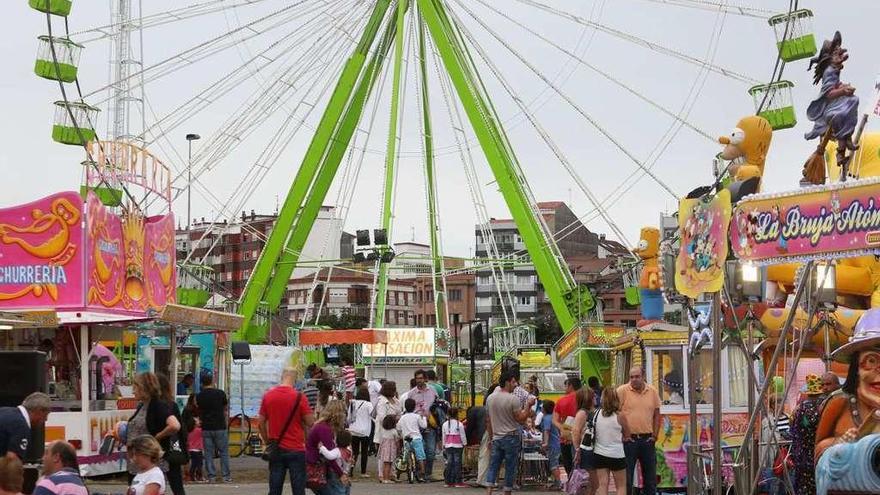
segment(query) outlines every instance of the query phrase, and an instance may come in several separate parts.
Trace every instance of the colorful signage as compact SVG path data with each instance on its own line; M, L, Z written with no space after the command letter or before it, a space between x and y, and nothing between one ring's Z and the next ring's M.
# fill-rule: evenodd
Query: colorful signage
M562 361L572 353L579 345L579 331L574 330L568 333L557 343L556 350L557 360Z
M808 188L784 193L759 195L746 198L738 204L734 212L734 222L730 234L734 252L739 259L763 264L791 260L825 259L830 256L854 256L880 252L880 179L873 178Z
M728 241L727 232L731 216L730 192L724 189L710 200L696 199L685 199L680 202L679 215L679 229L681 244L676 261L675 285L678 292L688 297L697 298L703 293L721 291L724 279L724 265L728 251Z
M93 193L89 193L86 205L88 222L86 230L87 242L88 289L86 302L89 307L100 309L113 309L128 312L144 312L149 309L160 310L167 304L175 301L176 283L176 259L173 216L145 217L138 212L126 211L121 215L117 215L103 205Z
M84 215L80 195L74 192L63 192L20 206L0 209L0 309L54 308L76 308L82 306L83 292L84 251L82 224Z
M130 314L145 314L148 309L158 310L175 300L176 282L176 254L174 244L174 225L172 215L146 218L135 212L126 212L120 216L107 209L94 194L90 192L85 204L77 192L61 192L28 204L0 210L0 310L94 310Z
M386 328L388 344L363 344L363 357L382 358L431 357L435 356L435 328Z

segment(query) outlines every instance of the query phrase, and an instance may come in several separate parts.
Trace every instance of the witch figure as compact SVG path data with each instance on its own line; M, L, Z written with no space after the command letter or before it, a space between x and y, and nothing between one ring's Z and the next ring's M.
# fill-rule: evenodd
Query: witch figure
M832 40L826 40L817 56L811 59L808 71L815 65L814 85L821 83L820 95L809 104L807 111L807 118L814 122L814 128L804 136L808 141L821 136L827 132L838 141L837 156L837 163L843 166L847 163L846 150L854 150L858 147L851 141L857 125L859 99L854 94L855 88L840 81L840 73L848 57L847 50L842 47L842 35L837 30Z

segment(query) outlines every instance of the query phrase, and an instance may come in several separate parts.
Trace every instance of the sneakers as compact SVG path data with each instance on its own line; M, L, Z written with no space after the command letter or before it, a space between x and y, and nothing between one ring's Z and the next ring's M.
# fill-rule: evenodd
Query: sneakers
M458 488L468 488L472 487L470 485L466 483L461 482L453 485L453 487Z
M233 479L231 477L229 478L225 478L223 479L223 483L233 483Z

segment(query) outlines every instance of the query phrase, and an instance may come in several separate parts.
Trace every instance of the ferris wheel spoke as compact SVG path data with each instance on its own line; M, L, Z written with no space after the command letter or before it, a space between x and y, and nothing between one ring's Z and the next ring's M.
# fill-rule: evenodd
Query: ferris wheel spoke
M199 176L217 163L221 163L224 157L247 137L258 125L275 112L283 108L283 104L299 91L301 81L308 81L311 77L316 83L332 64L322 63L323 58L337 60L341 58L340 50L346 46L346 38L338 32L328 30L320 39L294 61L273 75L273 83L267 87L260 87L255 90L254 94L235 111L229 119L219 126L209 146L205 146L194 158L193 163L198 166L195 173ZM357 20L358 10L349 13L353 19ZM305 95L314 88L314 84L306 91ZM309 104L303 99L301 103Z
M477 217L477 222L481 237L486 245L487 254L493 259L497 260L503 258L490 228L491 218L488 212L473 154L472 147L468 145L468 137L465 132L465 122L456 99L450 97L453 93L452 84L448 72L441 70L439 57L433 38L429 37L428 42L436 78L439 82L440 91L446 108L455 143L455 149L461 160L472 205ZM489 265L494 288L497 295L505 324L509 325L511 321L516 319L516 308L511 291L506 279L503 266L494 263Z
M658 43L650 41L640 37L584 18L553 7L534 0L515 0L520 3L525 4L579 24L592 27L602 32L620 39L651 50L683 61L701 67L707 67L713 72L737 81L751 85L760 84L758 80L730 69L725 68L674 49L663 46Z
M316 105L307 105L306 115L298 118L297 126L291 131L287 131L286 135L282 132L289 128L288 124L296 119L298 108L289 114L286 124L280 128L276 135L242 180L230 199L224 203L216 200L220 214L214 223L227 213L232 219L254 193L268 171L280 157L286 145L305 123L307 118ZM324 87L315 100L319 100L331 88L330 79L322 77L322 71L314 78L313 87L320 81L325 81ZM337 51L337 55L344 53L345 44ZM269 163L260 163L265 158ZM274 156L266 157L274 152ZM305 102L301 99L300 106ZM339 56L340 61L339 66L343 62ZM235 206L230 207L235 202Z
M767 19L772 16L775 12L771 10L755 7L744 6L709 0L640 0L647 2L677 6L687 8L696 9L719 12L747 17L751 17L761 19Z
M644 163L631 152L616 138L568 95L557 86L544 74L519 52L507 43L481 19L477 16L460 0L455 1L506 49L512 54L524 65L549 86L582 117L639 168L643 170L659 185L677 200L678 196L665 182L647 168Z
M187 48L152 65L131 73L119 81L114 81L85 95L86 99L128 80L132 89L138 88L143 84L151 82L236 46L245 41L262 35L269 31L285 26L303 14L303 12L293 10L307 0L300 1L278 10L191 47ZM249 35L239 38L234 38L236 34L244 31L249 31ZM260 30L254 30L258 26L268 21L274 21Z
M582 57L565 48L505 13L484 0L477 0L487 8L535 36L564 54L613 83L627 92L660 111L666 115L678 121L701 136L715 143L717 138L706 131L683 119L673 111L660 104L654 99L644 95L614 76L589 62Z
M506 78L502 74L497 66L488 56L484 49L469 35L468 38L475 50L501 85L523 113L548 147L552 151L568 174L583 193L599 212L602 217L618 238L625 245L632 245L620 228L577 172L568 158L541 124L533 113L527 109L521 97L517 95Z
M144 15L139 20L137 28L145 30L149 28L161 26L210 14L234 10L243 7L249 7L261 3L267 0L211 0L170 10ZM71 39L81 44L85 44L113 37L123 23L112 23L103 25L95 26L70 33Z
M257 77L274 64L280 61L284 54L291 54L305 42L314 42L314 35L329 27L324 23L315 23L319 20L325 20L322 12L317 15L298 28L284 35L231 71L223 75L186 101L163 116L145 130L145 134L151 134L154 140L158 138L155 128L162 127L166 133L175 129L180 125L201 112L252 77ZM257 64L258 60L263 63Z

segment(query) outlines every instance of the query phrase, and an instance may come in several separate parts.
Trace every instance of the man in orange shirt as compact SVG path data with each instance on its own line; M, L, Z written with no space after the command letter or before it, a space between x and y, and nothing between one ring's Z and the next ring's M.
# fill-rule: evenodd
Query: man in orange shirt
M660 422L660 398L657 390L645 381L644 368L637 366L630 370L628 383L616 388L620 401L620 412L618 416L623 430L624 446L627 464L626 473L628 495L633 494L633 485L635 465L637 461L641 464L643 485L641 492L644 495L654 495L656 488L656 469L655 442L659 432Z
M574 450L571 444L571 426L574 422L574 418L577 412L577 408L575 394L583 385L579 377L569 377L565 382L566 394L558 400L555 406L552 419L552 423L560 431L561 447L561 462L567 474L571 474L573 468Z

